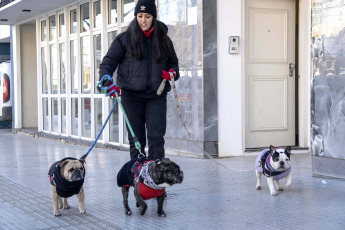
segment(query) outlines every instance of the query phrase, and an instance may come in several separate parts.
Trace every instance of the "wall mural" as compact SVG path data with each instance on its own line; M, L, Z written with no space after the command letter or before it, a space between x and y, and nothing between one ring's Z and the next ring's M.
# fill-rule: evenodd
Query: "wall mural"
M345 159L345 147L344 143L345 137L345 1L335 0L313 0L312 5L312 42L311 46L312 68L311 116L311 146L312 154L316 156L320 156Z

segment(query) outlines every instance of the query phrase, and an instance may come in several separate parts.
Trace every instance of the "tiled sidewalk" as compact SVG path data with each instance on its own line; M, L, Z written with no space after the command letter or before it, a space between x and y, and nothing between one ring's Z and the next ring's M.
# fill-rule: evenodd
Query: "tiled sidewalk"
M71 197L69 201L71 209L61 211L62 217L53 217L50 187L47 172L52 163L67 156L79 158L88 150L88 146L81 146L65 144L48 139L31 137L19 134L13 134L8 130L0 130L0 229L161 229L307 229L345 229L345 216L344 212L345 202L345 181L326 179L327 184L322 184L323 179L311 177L311 157L306 154L296 154L292 156L292 187L287 191L280 192L275 198L270 195L266 181L262 182L263 188L260 192L255 190L256 179L254 171L246 172L236 172L225 169L207 159L167 156L180 165L185 175L183 183L166 189L168 196L163 206L168 217L162 218L158 217L156 211L158 203L154 200L147 201L148 209L143 218L136 209L132 188L130 192L130 206L133 212L132 216L126 216L123 209L121 190L116 184L116 176L119 169L129 158L129 153L121 151L101 149L94 149L87 158L85 184L84 182L86 214L79 214L78 206L76 197ZM222 159L216 159L229 167L239 169L249 169L254 167L255 156L247 156Z

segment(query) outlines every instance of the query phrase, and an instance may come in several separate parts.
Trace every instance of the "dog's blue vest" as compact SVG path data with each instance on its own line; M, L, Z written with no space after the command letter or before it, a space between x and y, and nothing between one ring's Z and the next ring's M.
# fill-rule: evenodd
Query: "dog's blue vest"
M261 152L258 156L255 163L256 171L259 173L261 173L268 177L273 176L273 180L279 180L285 177L289 174L291 170L291 165L287 170L283 171L276 171L268 164L266 159L268 158L269 153L270 149L266 149L262 151ZM276 149L277 152L285 151L283 149Z

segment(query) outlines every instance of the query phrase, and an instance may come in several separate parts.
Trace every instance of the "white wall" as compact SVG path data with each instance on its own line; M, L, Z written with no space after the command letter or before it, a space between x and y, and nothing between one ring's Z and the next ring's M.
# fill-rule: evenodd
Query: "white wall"
M243 144L244 128L243 124L245 117L243 113L243 89L242 64L243 44L244 44L242 36L242 0L217 0L217 24L218 54L217 58L218 64L218 111L219 121L218 125L219 131L219 157L243 155ZM228 36L240 36L240 54L228 54Z

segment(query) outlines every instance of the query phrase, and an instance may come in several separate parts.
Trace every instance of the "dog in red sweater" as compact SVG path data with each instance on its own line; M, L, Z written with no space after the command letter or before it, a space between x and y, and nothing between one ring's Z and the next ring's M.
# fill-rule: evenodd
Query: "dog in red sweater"
M158 159L154 161L146 158L134 159L128 162L122 167L117 176L117 183L119 187L122 187L123 201L126 216L132 214L128 204L128 195L130 186L134 186L134 193L136 200L136 205L139 210L141 215L145 214L147 206L144 200L155 198L157 198L158 206L157 212L159 217L165 217L166 215L163 209L163 203L165 196L165 188L174 184L182 183L183 179L183 171L181 171L179 166L168 158L163 158L163 160Z

